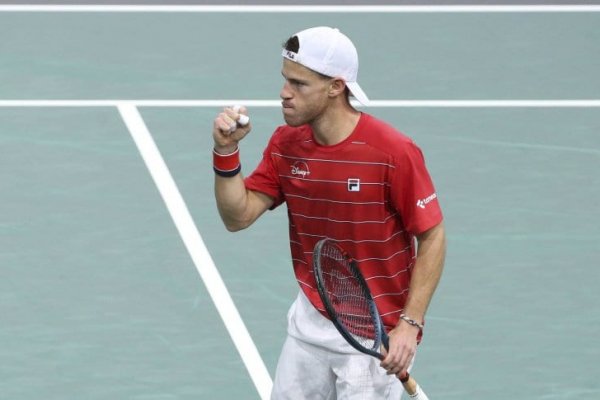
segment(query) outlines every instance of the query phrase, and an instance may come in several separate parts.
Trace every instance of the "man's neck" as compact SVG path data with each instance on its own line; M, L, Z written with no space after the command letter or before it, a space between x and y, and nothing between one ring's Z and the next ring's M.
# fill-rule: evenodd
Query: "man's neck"
M360 119L361 113L353 108L349 104L337 107L330 107L325 114L311 124L314 136L318 143L322 145L334 145L340 143L349 137L356 127Z

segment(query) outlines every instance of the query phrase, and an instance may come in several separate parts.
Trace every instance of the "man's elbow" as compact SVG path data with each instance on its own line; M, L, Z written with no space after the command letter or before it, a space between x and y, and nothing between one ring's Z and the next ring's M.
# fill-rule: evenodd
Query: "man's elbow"
M243 230L247 228L251 225L252 221L251 220L241 219L222 218L225 227L227 231L232 232L237 232Z
M246 191L248 195L245 200L236 203L236 207L229 207L221 206L219 202L218 204L219 213L226 229L230 232L237 232L245 229L252 225L273 203L273 199L266 195L250 191Z
M238 223L225 223L225 227L227 231L232 232L237 232L243 230L247 228L247 225L245 225Z

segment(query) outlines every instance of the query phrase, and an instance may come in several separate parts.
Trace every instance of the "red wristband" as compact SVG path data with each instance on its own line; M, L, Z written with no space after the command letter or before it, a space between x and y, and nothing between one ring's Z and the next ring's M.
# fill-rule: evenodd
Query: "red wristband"
M241 168L239 152L239 148L232 153L224 155L217 153L213 148L213 166L215 173L221 176L228 177L235 176L240 172Z

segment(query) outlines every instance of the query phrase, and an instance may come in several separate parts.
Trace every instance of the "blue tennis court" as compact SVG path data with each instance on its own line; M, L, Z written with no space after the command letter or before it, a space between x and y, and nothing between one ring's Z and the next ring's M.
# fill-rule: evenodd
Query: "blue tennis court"
M600 197L600 9L591 7L583 11L482 11L475 8L457 12L368 8L361 12L313 8L299 10L238 8L173 10L18 11L0 8L0 48L0 188L4 197L0 205L0 397L10 399L257 399L266 397L285 335L286 313L298 290L291 267L285 206L271 212L246 231L233 234L223 229L213 197L211 125L221 106L240 102L248 106L254 129L242 146L242 169L248 174L258 161L273 129L283 122L277 100L282 82L280 44L291 34L311 25L335 25L354 39L361 58L360 83L375 105L365 110L388 121L415 140L423 150L444 210L449 243L445 272L428 313L426 333L413 370L432 399L572 399L600 397L595 365L600 355L599 279Z

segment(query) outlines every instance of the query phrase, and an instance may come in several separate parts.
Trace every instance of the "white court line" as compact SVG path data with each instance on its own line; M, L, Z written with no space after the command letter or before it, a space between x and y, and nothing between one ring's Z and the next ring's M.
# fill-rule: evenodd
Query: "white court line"
M272 381L268 371L210 255L182 197L152 137L135 105L130 103L121 102L117 106L120 113L135 142L150 173L164 201L186 247L222 319L243 361L262 400L269 399L272 388Z
M281 107L281 100L256 100L246 99L210 100L155 100L133 99L131 100L0 100L0 107L117 107L121 104L125 103L139 107L224 107L236 104L242 104L248 107L265 108L272 108ZM579 99L563 100L548 100L372 100L368 107L379 108L595 108L600 107L600 99ZM354 106L361 107L359 103L353 102Z
M314 6L304 5L104 5L100 4L90 5L30 5L11 4L7 5L0 5L0 12L156 12L209 13L213 12L222 13L500 13L523 13L556 12L560 13L569 12L600 12L600 5L411 5L328 5Z

